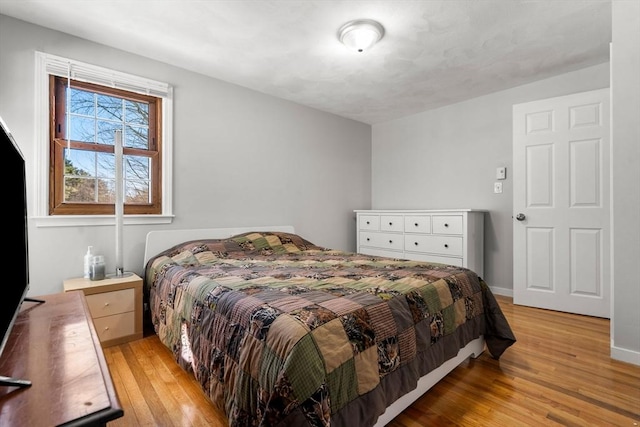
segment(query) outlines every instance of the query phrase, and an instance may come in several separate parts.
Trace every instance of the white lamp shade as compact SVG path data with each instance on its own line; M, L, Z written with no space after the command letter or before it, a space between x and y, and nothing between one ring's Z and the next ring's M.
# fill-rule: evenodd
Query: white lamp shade
M341 42L351 49L359 52L363 52L372 46L382 38L384 34L384 29L378 22L370 20L358 20L356 21L351 21L342 26L339 32L339 38Z

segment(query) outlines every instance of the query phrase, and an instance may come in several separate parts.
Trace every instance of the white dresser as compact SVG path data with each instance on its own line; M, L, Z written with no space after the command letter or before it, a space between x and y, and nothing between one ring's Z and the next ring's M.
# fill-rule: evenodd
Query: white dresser
M448 264L468 268L476 272L478 276L483 277L483 263L484 211L469 209L455 209L451 210L355 210L357 221L357 253Z

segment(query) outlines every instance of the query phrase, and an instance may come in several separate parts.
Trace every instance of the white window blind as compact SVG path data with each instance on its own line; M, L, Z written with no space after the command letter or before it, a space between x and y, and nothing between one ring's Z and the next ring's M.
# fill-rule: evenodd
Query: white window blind
M160 97L166 97L171 95L171 88L168 84L121 72L49 54L41 53L37 53L42 56L45 67L45 72L50 75L60 76L65 78L69 76L72 80L76 80L125 90L142 94Z

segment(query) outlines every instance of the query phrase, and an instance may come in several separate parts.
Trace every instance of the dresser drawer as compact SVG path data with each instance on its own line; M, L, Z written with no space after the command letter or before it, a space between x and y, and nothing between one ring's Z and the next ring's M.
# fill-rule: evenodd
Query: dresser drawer
M462 237L436 236L430 235L426 236L420 235L407 235L405 238L405 243L404 247L405 251L416 252L441 254L447 256L462 256L463 250Z
M433 215L432 219L433 231L434 234L450 234L463 235L463 221L462 216L454 215Z
M372 247L389 250L395 250L402 251L404 246L402 234L384 233L364 232L360 232L360 246Z
M463 258L449 257L427 254L415 253L411 253L411 259L419 261L451 265L460 267L464 267Z
M372 230L376 231L379 230L380 218L378 215L359 215L359 221L358 226L360 230Z
M402 232L404 225L403 216L397 215L380 215L380 231L387 231Z
M404 252L400 251L385 250L376 248L362 247L360 253L362 254L369 255L386 257L398 259L404 259Z
M135 297L133 288L94 294L86 296L86 300L90 310L91 314L94 319L119 313L132 312L135 310Z
M101 342L103 342L135 334L135 322L134 311L122 313L93 319L94 326Z
M424 233L428 234L431 233L431 216L427 215L409 215L404 217L404 231L407 233Z

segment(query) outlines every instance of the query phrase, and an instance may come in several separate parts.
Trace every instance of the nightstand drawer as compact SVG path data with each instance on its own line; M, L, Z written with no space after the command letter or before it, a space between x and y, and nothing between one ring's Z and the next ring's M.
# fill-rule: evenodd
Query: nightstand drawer
M446 256L462 256L463 250L462 237L434 236L413 235L409 236L405 236L405 243L404 247L405 251L427 253L433 253Z
M116 314L135 311L135 297L133 288L114 291L88 295L86 297L87 303L90 309L91 314L94 319Z
M93 319L94 326L101 342L107 341L135 334L135 322L134 311L103 317Z

